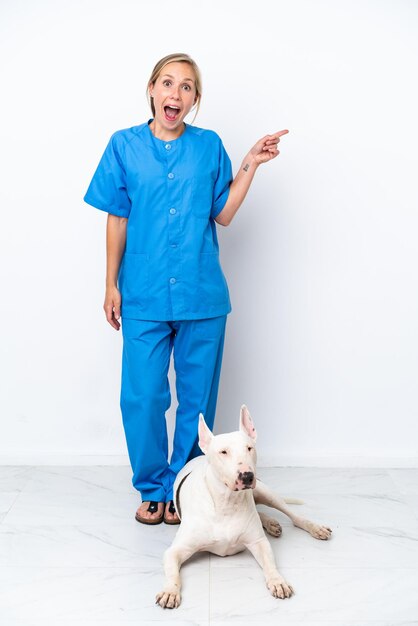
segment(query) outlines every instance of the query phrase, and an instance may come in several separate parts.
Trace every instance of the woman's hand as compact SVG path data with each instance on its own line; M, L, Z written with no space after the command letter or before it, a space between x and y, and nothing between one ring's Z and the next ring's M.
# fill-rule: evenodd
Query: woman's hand
M266 135L256 143L250 151L250 155L253 157L254 162L258 165L262 163L265 163L276 157L280 152L277 148L277 145L280 141L280 137L288 133L290 130L283 130L279 131L272 135Z
M106 316L106 318L110 325L118 331L120 327L120 322L116 321L120 318L120 313L121 297L120 293L116 286L106 287L105 301L103 306Z

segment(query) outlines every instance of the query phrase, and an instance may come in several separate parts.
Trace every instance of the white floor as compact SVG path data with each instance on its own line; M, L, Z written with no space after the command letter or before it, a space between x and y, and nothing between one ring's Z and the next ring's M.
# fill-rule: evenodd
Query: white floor
M418 469L356 469L258 468L258 476L283 496L301 498L306 503L296 507L306 518L332 526L333 534L331 541L319 541L297 528L281 513L263 506L257 507L276 517L284 527L281 538L269 537L279 569L297 593L289 600L274 599L267 591L262 571L248 551L227 558L201 552L182 566L182 605L176 610L163 609L155 604L155 595L163 586L162 556L177 531L178 526L146 526L135 521L134 513L141 500L132 487L130 468L125 466L63 467L2 466L0 470L0 624L7 626L120 626L127 624L225 625L230 623L241 626L273 624L298 626L394 626L418 624Z

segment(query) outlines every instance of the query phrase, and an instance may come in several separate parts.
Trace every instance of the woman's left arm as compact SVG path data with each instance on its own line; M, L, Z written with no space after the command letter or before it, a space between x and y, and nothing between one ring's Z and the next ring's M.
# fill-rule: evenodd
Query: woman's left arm
M279 152L277 145L280 141L280 137L288 133L288 130L281 130L272 135L267 135L258 141L251 149L242 162L241 166L231 185L228 199L222 210L215 219L216 222L224 226L229 225L238 209L241 205L246 195L255 173L259 165L267 162L278 156Z

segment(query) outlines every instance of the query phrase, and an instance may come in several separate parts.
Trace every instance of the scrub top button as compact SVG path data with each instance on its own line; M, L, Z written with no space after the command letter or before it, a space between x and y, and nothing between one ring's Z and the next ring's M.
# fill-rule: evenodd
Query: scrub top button
M176 209L174 208L170 208L170 214L174 214L176 213Z
M170 179L173 179L174 177L174 175L171 171L168 175L169 180Z
M171 144L167 143L166 145L165 143L165 148L168 150L172 149L171 148Z
M177 281L176 280L175 278L170 278L170 283L173 284Z

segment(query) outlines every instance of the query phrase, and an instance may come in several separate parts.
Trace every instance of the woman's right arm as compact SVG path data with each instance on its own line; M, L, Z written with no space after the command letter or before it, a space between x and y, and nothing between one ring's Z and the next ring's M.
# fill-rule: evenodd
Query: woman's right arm
M103 306L107 320L112 327L119 331L120 323L118 320L120 317L121 296L117 286L117 280L121 259L125 249L126 239L126 229L128 218L120 217L109 213L107 221L106 240L106 254L107 258L106 279L106 290L104 306Z

